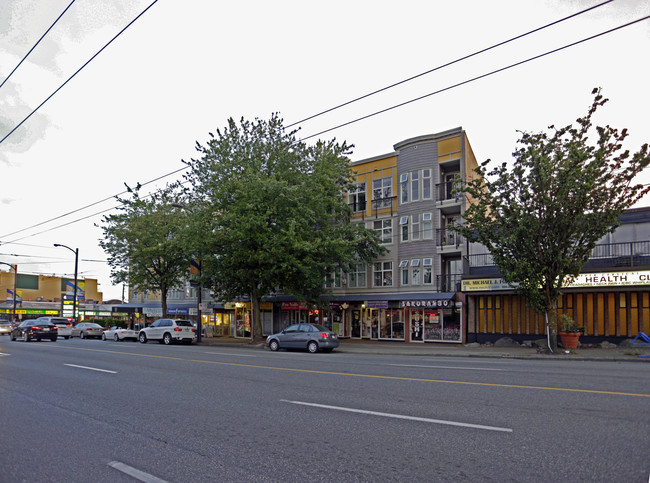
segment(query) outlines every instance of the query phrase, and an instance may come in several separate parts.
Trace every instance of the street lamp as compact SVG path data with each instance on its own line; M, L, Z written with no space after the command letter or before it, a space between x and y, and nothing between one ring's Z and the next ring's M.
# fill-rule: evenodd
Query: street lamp
M197 301L197 312L198 316L197 329L197 343L201 343L202 339L202 316L201 312L202 294L201 274L202 267L201 265L200 254L196 264L198 271ZM181 209L192 214L193 210L179 203L172 203L171 206L177 208Z
M55 242L54 247L62 247L66 248L74 253L75 253L75 261L74 280L73 303L73 315L72 320L74 326L77 320L77 309L76 311L77 303L77 286L78 280L77 282L78 268L78 255L79 249L73 249L65 245L61 244L56 244Z
M16 301L17 279L17 264L13 265L10 264L5 262L0 262L0 264L6 265L10 267L14 270L14 279L13 300L13 309L12 322L16 323Z

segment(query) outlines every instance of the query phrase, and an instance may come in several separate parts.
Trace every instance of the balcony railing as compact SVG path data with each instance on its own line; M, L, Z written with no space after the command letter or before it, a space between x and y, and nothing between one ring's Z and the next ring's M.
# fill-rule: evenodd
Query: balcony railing
M464 238L461 234L454 231L448 228L441 229L436 229L436 246L441 247L453 247L457 248L461 246L464 242Z
M436 282L437 288L439 292L459 292L461 283L462 275L460 274L451 274L447 275L436 275Z
M650 267L650 241L640 241L636 242L605 244L598 245L593 249L589 259L584 267L585 269L612 268ZM492 255L488 253L483 254L470 255L465 258L470 274L496 273L496 269Z
M377 216L390 213L392 217L394 214L394 201L398 197L393 196L391 197L387 197L370 200L370 205L371 209L370 216ZM367 214L368 200L364 200L362 201L356 201L349 204L353 216L360 215L364 220Z
M454 187L456 189L457 183L450 181L442 183L435 184L436 196L436 202L451 201L459 201L462 197L460 193L453 194Z

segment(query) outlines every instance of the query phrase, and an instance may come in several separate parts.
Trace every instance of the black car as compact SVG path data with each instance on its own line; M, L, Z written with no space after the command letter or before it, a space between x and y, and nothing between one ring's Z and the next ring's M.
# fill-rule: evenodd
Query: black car
M39 341L43 339L49 339L52 341L56 341L58 336L58 327L54 324L52 322L39 320L26 320L16 327L14 327L10 334L10 340L14 341L18 338L23 338L24 342L28 342L33 339Z

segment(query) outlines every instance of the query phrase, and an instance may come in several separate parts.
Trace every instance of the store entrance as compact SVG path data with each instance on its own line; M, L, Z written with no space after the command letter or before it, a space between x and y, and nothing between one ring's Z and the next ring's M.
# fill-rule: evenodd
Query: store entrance
M424 327L423 312L420 310L411 310L410 315L410 338L411 342L424 342Z

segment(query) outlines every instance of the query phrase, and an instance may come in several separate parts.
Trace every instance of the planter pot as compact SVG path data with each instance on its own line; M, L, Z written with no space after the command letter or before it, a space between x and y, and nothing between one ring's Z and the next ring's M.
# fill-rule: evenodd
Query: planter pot
M577 349L580 333L570 333L560 332L559 334L563 348L568 349Z

